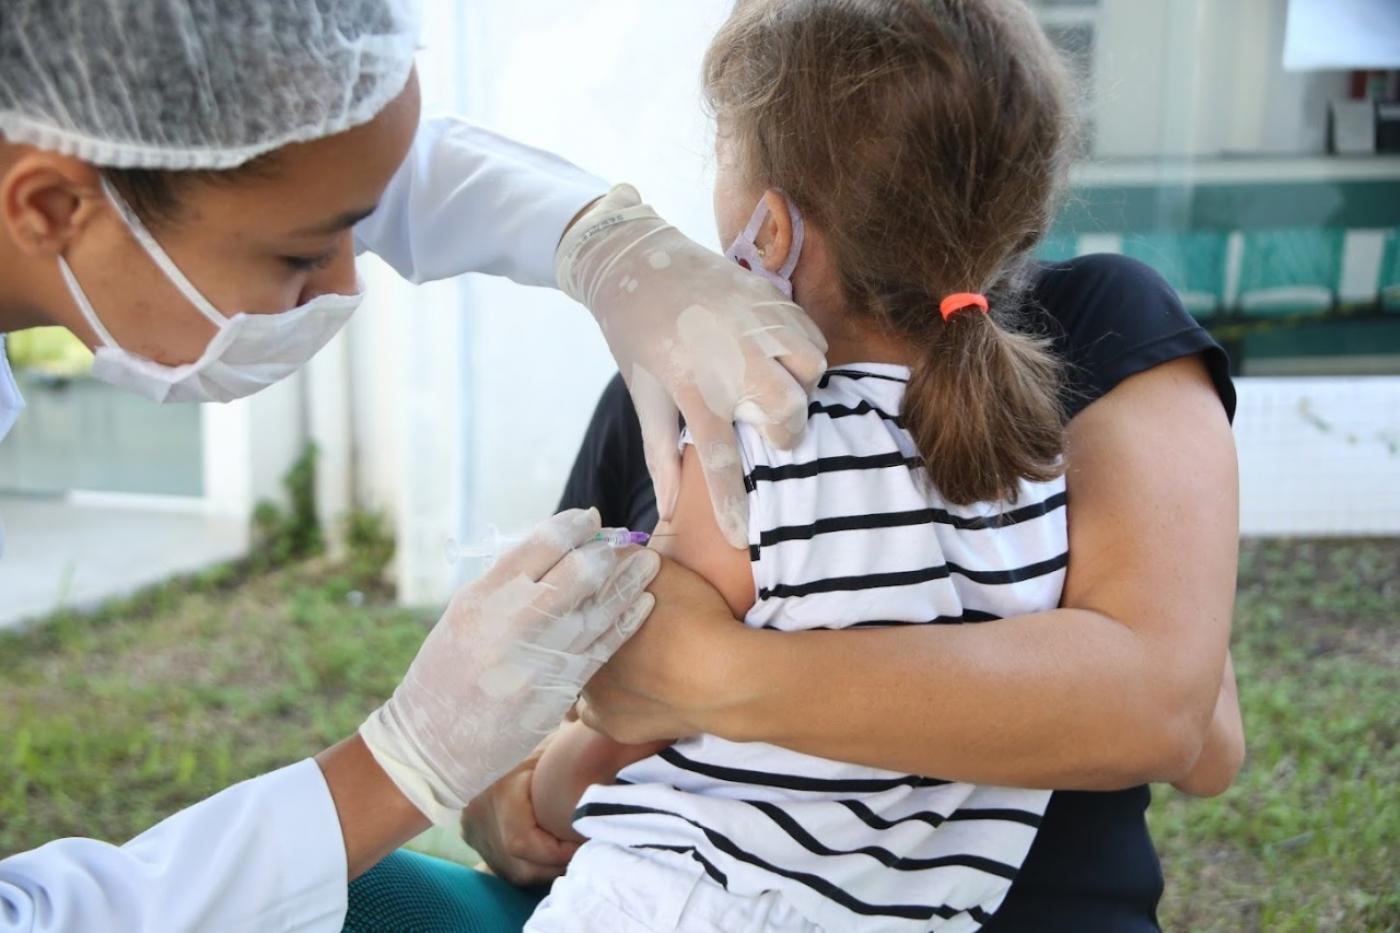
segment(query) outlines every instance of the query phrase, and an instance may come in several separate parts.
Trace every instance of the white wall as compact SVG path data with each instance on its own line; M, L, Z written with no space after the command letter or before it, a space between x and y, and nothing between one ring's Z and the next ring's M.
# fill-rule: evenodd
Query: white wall
M226 404L208 404L201 406L201 427L203 438L204 507L213 514L238 519L249 518L255 505L265 499L284 502L281 479L302 450L305 441L304 374L298 374L251 397Z
M466 451L476 399L468 389L470 374L469 335L473 326L464 284L457 280L413 287L372 256L361 257L361 270L371 291L351 327L349 357L352 435L354 476L349 479L359 506L389 514L397 543L393 572L402 602L424 604L445 601L457 577L443 556L445 540L461 537L469 515L470 467ZM469 5L443 0L427 2L418 65L424 113L463 112L468 94L464 32Z
M1239 404L1235 425L1241 475L1241 531L1247 535L1400 535L1400 377L1315 378L1246 378L1238 380Z
M1225 155L1298 155L1324 152L1326 144L1326 101L1347 95L1347 76L1338 72L1301 73L1284 71L1282 59L1288 0L1101 0L1096 32L1094 113L1097 132L1095 156L1101 158L1211 157Z

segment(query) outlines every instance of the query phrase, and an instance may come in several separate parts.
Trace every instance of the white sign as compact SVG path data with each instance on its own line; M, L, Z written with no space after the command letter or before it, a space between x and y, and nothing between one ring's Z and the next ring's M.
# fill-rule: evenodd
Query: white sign
M1287 23L1284 46L1284 68L1289 71L1375 69L1400 68L1400 0L1289 0Z

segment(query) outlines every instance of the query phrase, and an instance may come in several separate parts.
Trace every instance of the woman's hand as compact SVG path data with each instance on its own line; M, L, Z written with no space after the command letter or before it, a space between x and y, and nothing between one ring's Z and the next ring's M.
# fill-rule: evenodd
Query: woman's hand
M675 739L714 729L732 707L740 706L752 681L749 665L752 643L772 634L751 630L735 619L720 592L695 573L668 559L649 588L657 601L649 620L586 685L579 711L584 723L621 743L634 744Z
M530 886L548 883L561 875L578 847L575 843L559 839L540 827L535 816L530 790L535 768L550 740L546 738L531 755L473 800L462 813L461 826L463 838L482 858L495 874L518 886Z

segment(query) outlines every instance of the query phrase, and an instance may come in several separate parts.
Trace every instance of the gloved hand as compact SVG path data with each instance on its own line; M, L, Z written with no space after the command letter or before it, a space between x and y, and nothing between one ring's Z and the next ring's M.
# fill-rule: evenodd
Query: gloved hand
M436 825L455 825L468 802L529 754L543 736L555 729L591 676L645 620L655 601L645 589L660 568L660 556L647 550L620 551L590 539L601 528L597 510L563 512L540 525L525 541L502 556L481 579L460 589L427 638L394 695L362 725L359 733L376 760L402 792Z
M734 423L740 420L761 429L776 446L791 447L805 430L808 395L825 370L826 340L803 312L766 281L692 241L657 216L632 186L620 185L584 213L564 236L557 253L556 270L559 288L589 308L598 321L632 395L643 433L646 459L655 487L661 520L671 517L679 489L678 411L694 437L720 529L735 547L747 546L747 506Z

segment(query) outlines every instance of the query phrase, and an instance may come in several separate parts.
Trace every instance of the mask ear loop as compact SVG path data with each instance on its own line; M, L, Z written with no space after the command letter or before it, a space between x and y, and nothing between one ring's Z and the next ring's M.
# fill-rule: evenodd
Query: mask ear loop
M789 281L800 259L805 237L805 223L801 214L792 200L786 193L780 192L786 204L792 229L792 239L787 259L783 266L776 274Z
M800 213L791 199L785 192L779 191L786 205L792 230L792 238L787 257L782 267L773 274L789 281L800 259L805 237L805 223ZM743 240L756 245L756 237L770 213L766 196L761 197L742 235Z
M746 226L740 236L740 240L756 246L756 238L764 221L768 218L769 212L766 196L760 198Z
M104 176L101 180L102 189L125 224L143 249L169 280L196 309L220 330L229 324L230 319L221 314L188 279L149 232L140 219Z
M102 323L82 286L78 284L78 280L67 260L58 256L58 273L68 287L68 293L76 304L104 347L110 347L114 350L120 350L121 346L112 338L112 334Z

